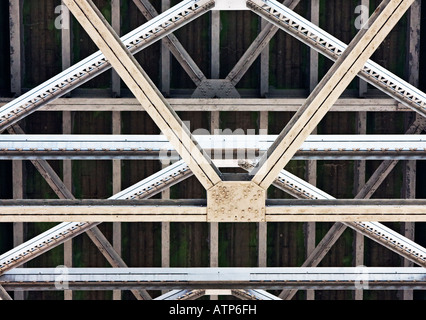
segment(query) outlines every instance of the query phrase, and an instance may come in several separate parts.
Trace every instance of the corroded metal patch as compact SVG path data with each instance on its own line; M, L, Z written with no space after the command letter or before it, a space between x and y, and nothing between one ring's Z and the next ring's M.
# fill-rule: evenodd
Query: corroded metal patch
M265 190L260 187L256 184L252 182L235 181L223 181L207 191L207 220L210 222L258 222L265 221L265 204L266 194Z

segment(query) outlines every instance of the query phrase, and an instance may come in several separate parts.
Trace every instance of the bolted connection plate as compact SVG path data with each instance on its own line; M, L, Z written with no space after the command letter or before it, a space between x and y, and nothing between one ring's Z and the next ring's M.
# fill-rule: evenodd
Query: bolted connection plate
M247 181L222 181L207 191L207 222L260 222L265 221L265 209L266 191L253 182Z

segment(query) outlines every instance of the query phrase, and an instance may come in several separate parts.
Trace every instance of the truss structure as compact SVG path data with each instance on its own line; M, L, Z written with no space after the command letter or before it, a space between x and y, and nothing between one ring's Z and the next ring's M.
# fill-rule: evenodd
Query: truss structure
M420 290L426 290L426 249L414 241L412 234L400 234L381 222L404 222L414 228L414 222L426 222L426 201L415 199L370 200L374 192L400 160L425 160L426 142L421 133L425 128L426 93L369 59L410 7L420 5L413 0L383 0L368 20L368 28L362 28L348 46L294 11L300 0L287 0L282 4L274 0L185 0L159 14L148 0L132 0L149 22L120 38L91 0L62 0L72 14L98 47L99 51L17 98L3 103L0 109L0 130L9 132L0 136L0 160L30 160L58 196L60 200L0 200L0 222L62 222L56 226L0 255L0 299L9 299L12 291L58 290L56 270L48 268L16 268L83 233L87 234L114 268L67 268L67 294L71 290L130 290L137 299L153 299L147 290L166 290L156 300L190 300L206 295L231 295L240 299L261 300L291 299L298 290L356 290L359 299L359 281L369 284L369 290ZM221 222L256 222L259 227L259 247L266 249L266 222L325 222L335 222L322 241L308 252L307 259L300 268L268 268L264 260L258 268L220 268L212 262L212 268L129 268L97 226L103 222L209 222L213 235ZM279 30L285 31L335 63L306 99L242 99L236 85ZM268 22L253 43L225 79L208 79L172 32L210 11L216 19L218 10L250 10ZM115 190L115 195L105 200L76 199L69 188L46 161L54 159L160 160L172 163L156 173L124 190ZM162 135L123 135L116 131L111 135L26 135L18 123L34 111L69 110L146 111L161 131ZM290 160L367 160L382 160L381 165L365 184L359 187L355 199L337 199L304 180L284 170ZM260 111L264 125L266 111L296 111L279 135L193 135L176 112L198 110L213 112L215 118L220 110ZM393 111L416 112L416 118L404 135L314 135L315 128L330 110L345 111ZM318 268L319 264L347 227L397 253L408 261L402 268ZM133 55L160 40L175 57L197 87L190 99L165 99ZM62 98L78 87L112 67L135 98L94 99ZM148 199L194 175L205 190L207 198L183 200ZM356 76L388 95L390 99L371 99L359 106L358 99L340 99L341 95ZM267 190L272 185L299 199L267 200ZM243 168L247 173L227 174L220 171L222 167ZM278 296L265 290L282 290Z

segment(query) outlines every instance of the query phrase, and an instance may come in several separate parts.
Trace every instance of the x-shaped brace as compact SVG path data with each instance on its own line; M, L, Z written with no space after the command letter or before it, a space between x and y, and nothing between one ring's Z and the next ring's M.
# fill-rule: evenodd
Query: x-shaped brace
M253 172L254 176L251 182L232 182L222 181L220 173L207 155L198 145L188 130L142 69L136 60L125 47L91 0L65 0L64 2L106 57L125 83L188 165L208 192L208 221L264 221L265 210L266 190L293 156L301 145L329 110L402 16L408 9L414 0L384 0L370 18L368 29L362 29L308 98L304 104L281 133L273 145L261 159L258 166Z

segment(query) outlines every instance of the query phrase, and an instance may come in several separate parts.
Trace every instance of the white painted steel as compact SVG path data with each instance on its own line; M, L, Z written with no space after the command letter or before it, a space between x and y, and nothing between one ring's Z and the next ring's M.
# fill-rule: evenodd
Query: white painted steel
M344 224L359 232L399 254L401 254L417 264L424 266L426 266L426 249L420 245L386 226L381 223L372 221L370 222L344 222ZM277 178L274 182L273 185L289 193L297 198L324 200L330 200L337 199L304 180L285 170L282 170ZM240 162L240 166L249 171L253 168L253 164L247 161Z
M0 109L0 131L4 130L6 127L15 123L27 115L49 102L60 97L110 68L110 64L102 53L98 51L75 65L69 68L16 99L7 104ZM154 18L121 38L123 43L132 54L136 53L180 27L188 23L197 17L203 14L214 5L214 0L186 0L180 2L175 6Z
M186 162L205 189L208 189L221 181L220 173L207 156L199 147L192 137L189 131L158 90L150 79L143 70L138 62L131 54L93 3L86 0L63 0L78 21L110 62L123 81L141 104L144 105L148 114Z
M212 10L219 10L223 11L232 10L237 11L248 10L248 9L246 5L246 0L215 0L216 3Z
M369 285L370 290L395 289L403 287L411 287L417 289L426 289L426 273L424 268L406 268L358 267L304 268L296 267L294 268L71 268L67 269L66 280L71 289L97 289L106 290L113 288L156 288L160 289L185 287L190 289L202 286L211 289L228 289L244 287L256 288L279 288L286 287L354 290L360 285ZM10 271L0 276L0 283L6 290L30 290L56 290L55 285L60 275L56 268L19 268Z
M100 223L76 222L64 222L31 239L16 247L0 255L0 274L23 263L33 257L37 256L53 247L54 247L98 225ZM137 199L148 198L160 192L165 188L177 183L193 173L188 173L186 164L181 160L160 171L154 175L149 177L113 196L109 199Z
M186 98L171 98L166 99L175 111L248 111L259 112L263 111L282 112L296 112L306 100L301 98L270 98L222 99L210 98L206 99ZM132 98L86 98L74 96L71 98L60 98L38 109L37 111L74 111L78 112L99 111L144 111L144 109L136 99ZM358 112L362 111L369 112L411 112L412 110L399 102L389 98L342 98L337 100L330 111L333 112ZM13 100L7 98L0 98L0 108Z
M379 222L345 222L346 225L359 232L361 232L367 236L372 236L381 242L394 251L410 255L412 259L415 259L418 264L426 265L426 249L420 245ZM283 170L277 179L281 185L283 187L287 190L291 190L300 197L311 199L326 199L331 200L335 198L316 187L288 172Z
M232 291L235 296L240 297L244 295L246 295L248 299L255 300L283 300L278 297L264 290L254 289L249 289L247 290L234 290Z
M171 144L163 135L2 135L0 139L0 159L35 159L39 158L50 159L163 159L179 160L180 158ZM333 159L337 160L352 159L426 159L426 137L422 135L310 135L295 154L294 159ZM228 160L245 159L254 159L268 150L278 136L275 135L195 135L194 137L202 148L208 152L212 158Z
M252 10L259 14L270 22L274 24L332 60L336 60L346 50L347 45L322 29L288 8L274 0L248 0L247 3ZM426 94L415 87L373 61L369 60L364 66L359 75L361 78L420 114L426 117Z
M117 222L208 222L206 201L201 199L167 201L153 200L138 201L94 200L22 200L18 201L12 200L0 200L0 222L55 222L66 221ZM296 222L319 221L344 222L373 221L409 221L426 222L426 200L408 200L315 200L266 200L266 214L265 218L267 222ZM216 219L221 222L220 214Z
M196 299L204 295L205 295L205 290L187 290L183 289L185 290L172 290L163 294L162 295L158 297L153 299L154 300L191 300Z

